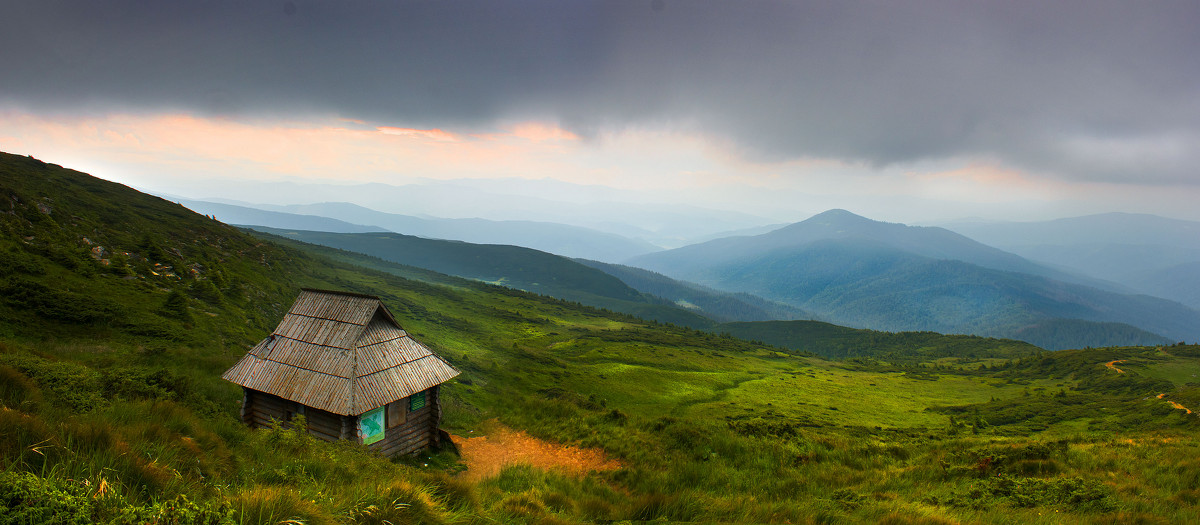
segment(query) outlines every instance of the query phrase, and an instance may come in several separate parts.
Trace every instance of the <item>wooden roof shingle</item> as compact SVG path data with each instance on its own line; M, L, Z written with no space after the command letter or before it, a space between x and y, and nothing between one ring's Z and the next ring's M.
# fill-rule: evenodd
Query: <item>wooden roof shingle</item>
M254 347L236 364L223 374L223 378L247 388L272 394L312 407L342 415L358 415L444 382L458 375L458 371L404 331L377 297L343 292L304 289L272 334Z

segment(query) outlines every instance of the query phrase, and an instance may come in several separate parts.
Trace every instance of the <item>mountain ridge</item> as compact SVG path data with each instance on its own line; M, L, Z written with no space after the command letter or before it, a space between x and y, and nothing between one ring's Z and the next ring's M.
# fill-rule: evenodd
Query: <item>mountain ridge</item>
M203 201L183 200L191 208L206 214L211 213L228 223L339 233L359 233L373 231L389 231L412 236L487 244L520 246L567 257L620 259L662 249L651 243L589 228L548 222L514 220L500 221L477 218L456 219L414 216L383 212L347 202L327 202L299 205L253 207ZM309 225L326 226L314 228Z
M949 225L954 230L998 247L1047 264L1118 283L1134 292L1147 293L1178 301L1200 310L1200 298L1193 292L1200 279L1200 226L1200 222L1143 214L1114 212L1044 221Z
M744 212L710 208L695 205L606 199L605 194L595 195L588 186L568 185L577 188L564 200L557 200L559 184L549 184L547 192L537 192L541 181L522 181L515 190L509 190L509 185L480 186L486 179L472 180L470 185L460 181L428 180L400 185L376 182L358 184L234 181L221 181L223 194L187 192L189 199L240 205L251 204L237 200L246 195L270 196L266 206L285 206L292 203L333 202L349 202L382 212L422 217L479 218L496 221L518 220L557 223L592 229L646 242L659 246L679 246L691 239L719 232L756 227L777 221Z
M1168 300L1138 295L1123 295L1111 288L1092 287L1089 279L1061 280L1060 273L942 228L916 227L873 221L843 210L832 210L798 223L755 237L734 237L635 258L630 264L726 291L746 292L805 309L827 321L853 327L892 331L923 330L1015 338L1021 328L1052 319L1073 319L1104 323L1126 323L1160 336L1175 339L1195 339L1200 333L1200 313ZM1125 336L1146 340L1136 333L1104 329L1116 338L1111 344L1126 343Z
M706 312L682 307L671 301L644 294L626 284L617 277L565 257L519 246L474 244L462 241L431 239L389 232L379 232L359 234L303 231L247 226L246 228L278 238L318 245L372 257L394 263L535 293L659 321L703 329L715 323ZM326 255L370 267L370 263L348 257Z
M598 269L616 277L640 292L663 298L672 303L702 312L716 322L757 321L788 319L812 319L812 314L792 306L764 299L758 296L742 293L723 292L692 283L677 281L658 273L638 268L589 260L576 259L582 264Z
M872 220L842 209L834 209L760 235L728 237L672 250L648 254L630 259L625 264L643 267L687 280L709 284L690 272L702 267L763 256L772 251L791 249L826 239L861 239L890 246L900 250L931 258L960 260L988 268L1026 273L1110 289L1114 289L1112 285L1036 264L1024 258L984 244L944 228L906 225Z

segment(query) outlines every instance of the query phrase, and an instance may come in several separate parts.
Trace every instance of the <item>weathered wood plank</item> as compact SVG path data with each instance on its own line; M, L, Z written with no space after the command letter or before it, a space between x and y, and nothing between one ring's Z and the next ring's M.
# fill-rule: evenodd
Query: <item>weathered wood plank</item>
M263 429L272 427L272 421L278 421L278 418L265 417L261 417L257 414L254 420L255 428Z
M282 403L274 402L267 400L259 400L252 405L255 412L275 412L282 413L290 407Z
M331 436L335 438L340 438L340 426L336 427L332 427L327 425L316 425L310 424L306 426L310 432L319 432L325 435Z
M253 419L252 407L254 400L254 391L250 389L243 387L243 399L240 412L240 418L244 424L249 424Z
M389 456L399 454L410 453L425 448L429 444L431 435L427 432L423 432L405 440L393 442L388 446L381 449L381 453Z
M256 419L261 419L265 420L274 419L281 421L281 422L285 420L284 415L282 412L264 410L260 408L256 408L253 413L253 417Z
M307 419L309 426L331 430L335 434L340 434L341 428L341 422L339 418L335 418L317 415L310 415Z
M312 429L309 429L309 434L317 438L322 440L331 442L335 442L339 440L339 435L332 435L325 433L316 431Z
M427 425L421 425L408 428L401 432L398 432L388 437L387 441L402 441L411 438L411 436L430 431L431 426Z

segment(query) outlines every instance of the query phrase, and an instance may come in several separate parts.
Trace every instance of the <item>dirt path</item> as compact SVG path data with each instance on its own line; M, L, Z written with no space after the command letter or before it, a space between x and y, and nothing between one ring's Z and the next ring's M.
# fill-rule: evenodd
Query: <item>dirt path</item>
M1105 363L1105 366L1110 369L1114 370L1119 373L1124 373L1124 371L1114 365L1127 361L1122 359L1120 360L1115 360ZM1193 411L1177 402L1169 400L1165 400L1176 409L1185 411L1189 415L1193 413ZM1157 399L1163 399L1166 394L1164 393L1157 394ZM1159 348L1160 352L1163 349Z
M515 431L496 422L491 422L486 436L471 437L451 436L452 440L459 449L468 469L459 475L470 480L476 481L497 475L504 466L516 464L526 464L544 470L559 470L574 474L585 474L591 471L615 470L621 467L620 463L608 457L600 450L560 445L532 437L522 431Z
M1165 400L1169 403L1176 409L1186 411L1187 414L1192 414L1193 412L1192 410L1184 406L1177 402L1169 400ZM1166 394L1161 392L1157 397L1159 399L1163 399Z

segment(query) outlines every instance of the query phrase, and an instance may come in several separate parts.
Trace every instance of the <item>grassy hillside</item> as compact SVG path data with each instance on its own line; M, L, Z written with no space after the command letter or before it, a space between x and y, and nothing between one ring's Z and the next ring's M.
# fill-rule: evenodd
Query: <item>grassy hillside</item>
M542 296L375 260L373 270L321 255L329 249L272 244L131 190L18 156L0 156L0 240L6 258L0 341L0 519L15 523L568 523L613 520L823 523L1179 523L1200 521L1200 493L1195 488L1200 421L1169 404L1200 406L1200 348L1193 346L1083 350L1018 357L988 353L974 360L916 358L831 360L679 327L659 325ZM445 387L444 428L464 436L500 423L555 442L600 448L622 468L583 476L514 465L478 482L455 475L465 467L448 451L395 462L368 454L357 445L319 443L289 430L248 431L237 422L239 390L218 376L274 325L302 285L378 294L404 327L464 372ZM125 260L90 256L99 243Z
M7 321L3 334L9 337L90 337L131 342L171 340L189 344L212 344L197 339L195 333L209 334L216 340L244 340L268 328L287 307L286 300L310 261L248 237L236 229L198 215L178 205L29 158L4 155L0 164L0 225L4 234L0 241L4 294L0 309Z

